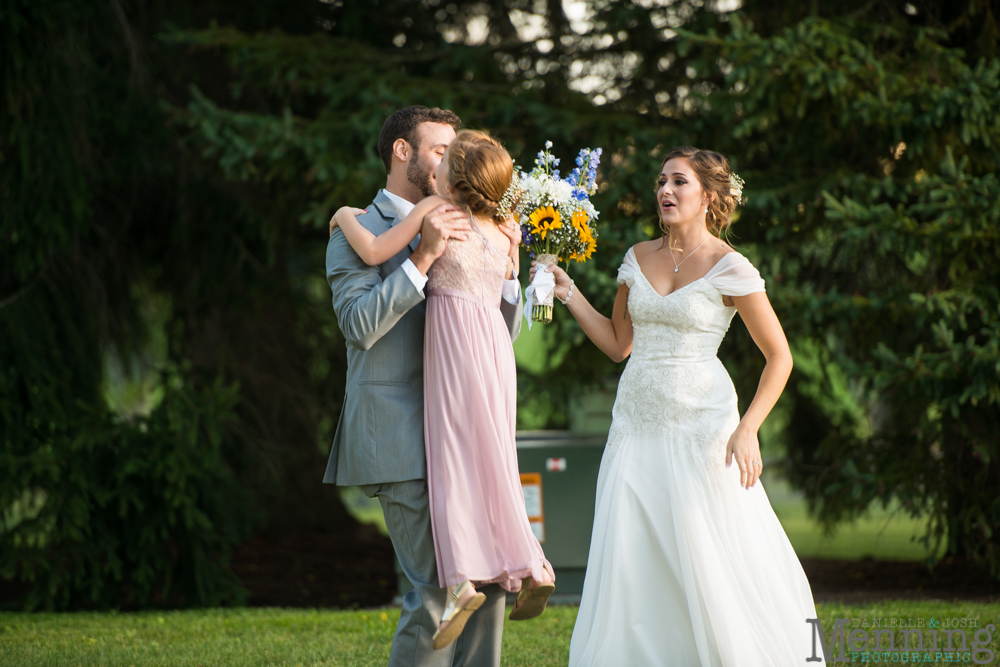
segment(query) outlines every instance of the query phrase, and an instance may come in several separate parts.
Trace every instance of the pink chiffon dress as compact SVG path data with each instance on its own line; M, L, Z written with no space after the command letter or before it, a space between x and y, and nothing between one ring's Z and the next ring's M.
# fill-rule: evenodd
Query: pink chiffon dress
M510 334L499 307L508 258L475 224L466 241L449 241L446 250L428 272L424 359L425 444L431 520L440 585L456 585L468 579L475 584L497 583L509 592L520 591L522 578L530 577L541 582L543 564L551 571L540 544L530 528L520 483L515 440L516 394L515 362Z

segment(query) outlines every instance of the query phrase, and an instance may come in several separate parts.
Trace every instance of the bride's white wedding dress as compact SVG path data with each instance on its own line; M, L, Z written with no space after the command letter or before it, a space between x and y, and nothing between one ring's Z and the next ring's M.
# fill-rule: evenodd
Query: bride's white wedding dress
M617 278L629 287L628 308L634 328L633 351L619 384L612 425L598 480L595 521L582 600L570 647L570 666L778 667L805 664L812 651L810 618L817 618L809 584L760 482L748 491L740 487L738 466L725 467L725 447L739 420L736 391L716 353L736 310L723 304L723 295L738 296L764 291L764 281L748 260L734 251L726 255L702 278L663 297L645 279L630 248Z

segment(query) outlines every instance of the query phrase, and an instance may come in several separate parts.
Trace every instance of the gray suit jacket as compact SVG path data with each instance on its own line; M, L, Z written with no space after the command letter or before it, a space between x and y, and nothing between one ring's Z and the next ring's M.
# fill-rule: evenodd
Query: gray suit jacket
M401 252L380 266L370 268L358 256L338 228L329 240L326 257L326 272L340 329L346 339L348 364L346 393L323 482L340 485L359 485L395 482L426 478L423 415L423 346L425 311L424 294L416 288L401 266L418 244L419 237ZM394 203L381 190L366 214L358 218L364 227L377 236L402 220ZM501 299L501 309L513 341L520 331L520 307Z

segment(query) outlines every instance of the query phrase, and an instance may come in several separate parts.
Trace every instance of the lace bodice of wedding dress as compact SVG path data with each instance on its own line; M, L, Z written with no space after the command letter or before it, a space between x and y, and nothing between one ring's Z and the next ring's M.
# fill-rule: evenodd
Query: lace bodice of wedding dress
M744 256L736 252L728 253L702 278L663 296L655 291L643 274L635 258L634 251L630 248L618 273L618 282L629 286L628 309L633 325L633 349L627 366L620 380L613 413L614 421L611 440L628 433L660 433L677 429L695 432L708 432L699 421L702 415L715 422L717 409L736 399L733 386L716 354L736 311L735 307L723 305L723 296L741 296L765 290L759 273Z
M702 278L663 296L657 293L646 280L635 258L633 249L629 249L618 275L618 282L630 288L628 307L633 323L634 333L632 359L648 362L689 363L710 360L714 357L736 311L735 307L723 305L723 295L740 296L764 290L764 283L759 273L744 256L736 252L728 253Z

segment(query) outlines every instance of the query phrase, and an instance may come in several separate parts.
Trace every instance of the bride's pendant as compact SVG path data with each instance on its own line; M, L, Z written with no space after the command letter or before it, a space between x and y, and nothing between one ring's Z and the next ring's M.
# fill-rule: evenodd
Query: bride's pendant
M681 263L677 263L675 258L673 254L673 249L668 246L668 248L672 260L675 265L674 273L679 272L679 266L683 264L688 258L699 250L707 241L712 236L709 235L686 257L682 259ZM678 249L682 252L683 252L683 249Z

